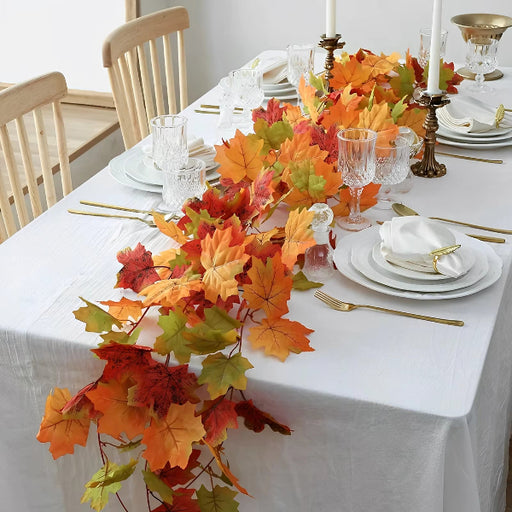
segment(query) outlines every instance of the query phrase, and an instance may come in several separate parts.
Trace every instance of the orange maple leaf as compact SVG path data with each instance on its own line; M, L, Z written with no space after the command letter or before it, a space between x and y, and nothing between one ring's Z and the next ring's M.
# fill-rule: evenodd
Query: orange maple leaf
M293 127L294 127L305 119L300 106L291 105L290 103L285 103L284 106L286 110L283 114L283 118Z
M305 252L307 248L316 244L315 240L313 236L313 232L309 227L315 214L304 208L301 210L297 209L290 212L288 219L285 226L285 240L282 249L282 262L288 269L292 269L297 259L297 256Z
M360 209L362 212L378 203L376 196L380 188L380 184L370 183L363 188L360 201ZM340 199L339 203L331 207L335 216L348 216L350 212L350 201L351 201L349 188L340 190Z
M161 280L143 289L139 294L147 297L143 303L144 306L159 305L166 307L173 307L181 299L189 296L192 292L202 290L202 284L200 279L191 279L185 275L180 278Z
M306 336L314 332L298 322L292 321L287 319L281 318L271 320L264 318L260 326L255 326L251 328L248 338L254 348L263 348L266 355L272 355L283 361L287 358L290 352L299 353L306 351L315 351L309 345L309 341Z
M157 255L153 255L153 261L155 268L161 279L168 279L171 275L171 271L168 267L170 262L172 262L176 257L180 255L181 249L174 248L170 248L162 252Z
M423 125L424 124L427 111L426 109L413 108L411 109L407 109L403 114L397 121L398 126L406 126L410 128L415 131L417 135L421 137L425 137L425 129Z
M342 89L350 83L352 88L359 88L370 79L372 71L371 67L362 65L355 56L351 55L348 61L343 62L338 60L335 61L332 71L333 76L330 81L330 86L336 89Z
M315 105L316 90L312 85L307 85L305 81L304 76L302 76L299 83L298 91L304 106L308 109L309 116L312 122L316 123L319 117L319 113Z
M340 128L347 128L356 126L359 119L360 111L358 108L363 98L363 97L350 92L352 87L348 86L343 89L342 93L335 104L324 110L321 123L327 130L333 124Z
M201 417L195 415L195 406L188 402L182 405L171 404L167 414L163 419L153 418L149 426L145 429L142 442L148 448L141 454L148 462L152 471L162 469L168 462L171 467L178 466L183 469L187 467L189 457L192 451L192 443L199 441L206 434L201 421Z
M86 446L90 424L89 411L84 408L77 411L75 410L63 416L62 409L71 399L71 395L68 389L59 388L55 388L53 394L48 395L45 408L45 413L38 433L36 437L41 443L50 442L50 451L54 459L66 454L70 454L74 453L74 445L77 444L82 446Z
M267 259L266 264L257 258L253 258L252 266L247 274L251 281L251 284L245 285L243 295L252 309L262 309L268 318L276 318L288 313L287 301L289 300L293 282L292 278L286 275L286 268L281 261L279 253L273 257Z
M233 242L233 229L231 226L223 230L217 229L212 236L208 234L201 242L201 251L200 261L205 270L202 280L205 292L205 298L215 303L219 295L223 301L229 297L238 293L238 285L235 276L241 272L245 263L250 256L245 253L245 244L231 245Z
M387 103L383 102L378 104L374 103L371 109L365 108L360 114L358 127L370 129L379 132L388 129L394 125L390 109Z
M180 228L172 221L166 221L164 215L160 214L156 212L152 212L152 216L156 225L160 231L168 236L174 240L181 245L182 245L188 241L188 239Z
M121 321L127 321L131 317L135 322L139 319L142 313L143 304L142 301L137 301L131 300L123 296L119 301L101 301L100 303L104 305L108 306L108 310L110 315Z
M95 389L88 392L87 396L94 405L95 409L103 414L98 420L98 432L107 434L119 440L123 431L130 440L144 432L145 425L149 419L148 409L144 407L139 407L128 405L128 390L132 383L129 379L122 383L116 380L112 380L106 383L99 382Z
M392 71L395 66L398 62L400 58L400 54L395 52L388 56L383 54L379 56L371 53L366 53L365 57L362 62L362 65L370 69L370 77L374 78L378 76L387 74Z
M219 467L224 474L239 491L248 496L252 497L247 491L246 489L241 486L238 482L238 478L234 476L227 465L222 461L221 456L222 447L218 446L213 446L208 443L205 443L214 457Z
M328 152L321 150L317 144L311 145L312 139L310 132L305 132L303 133L295 133L292 139L286 139L281 146L280 152L278 160L283 166L287 166L290 162L294 162L309 159L314 161L323 160L328 156Z
M263 156L260 154L265 141L256 137L252 137L245 135L239 130L237 130L234 138L224 144L215 146L217 153L215 159L220 165L218 171L224 179L232 179L235 184L248 177L253 181L263 167Z

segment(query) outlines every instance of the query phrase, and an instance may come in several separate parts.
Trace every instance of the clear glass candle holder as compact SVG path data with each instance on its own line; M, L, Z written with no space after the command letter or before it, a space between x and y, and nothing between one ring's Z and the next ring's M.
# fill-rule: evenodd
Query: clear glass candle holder
M181 115L161 115L154 118L150 121L153 142L152 151L153 160L155 168L162 171L176 169L180 169L184 167L188 159L187 130L187 125L188 121L186 117Z
M163 203L162 208L170 212L177 214L181 211L183 205L187 199L195 197L200 198L206 189L206 180L205 163L203 160L195 158L189 158L187 164L179 169L171 169L163 171L163 192L162 190Z

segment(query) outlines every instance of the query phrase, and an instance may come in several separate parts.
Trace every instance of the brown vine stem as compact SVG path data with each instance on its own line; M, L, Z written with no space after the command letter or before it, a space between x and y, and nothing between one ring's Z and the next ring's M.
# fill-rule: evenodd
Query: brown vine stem
M133 332L138 326L145 316L149 310L151 306L148 306L142 314L141 316L129 331L128 330L128 335L131 335Z
M201 472L192 479L184 488L186 489L192 485L209 467L213 462L215 460L213 456L210 461L205 465L207 466L202 467Z

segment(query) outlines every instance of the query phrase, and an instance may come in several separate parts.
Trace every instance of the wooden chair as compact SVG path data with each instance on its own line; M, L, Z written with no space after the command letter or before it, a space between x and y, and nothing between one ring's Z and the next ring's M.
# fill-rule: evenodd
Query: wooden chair
M149 122L154 116L169 113L177 113L177 108L171 36L176 34L177 44L180 111L188 105L184 43L184 30L190 27L188 12L184 7L174 7L143 16L128 22L118 28L108 36L103 46L103 64L108 70L114 98L118 114L125 147L130 148L150 133ZM162 75L160 57L162 52L164 73Z
M10 236L56 202L57 195L53 174L60 171L62 194L66 196L72 189L71 177L66 139L60 101L67 94L67 85L62 73L54 72L12 86L0 91L0 146L1 150L0 165L0 209L1 213L0 232L0 241ZM59 167L52 170L52 147L58 154ZM34 162L33 153L39 154L39 162ZM30 203L31 213L26 203ZM25 200L27 193L30 200ZM43 189L40 194L40 184Z

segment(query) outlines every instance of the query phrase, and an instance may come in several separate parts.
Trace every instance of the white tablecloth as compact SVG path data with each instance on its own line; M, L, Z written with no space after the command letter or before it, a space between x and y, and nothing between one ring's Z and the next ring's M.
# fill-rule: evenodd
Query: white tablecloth
M293 293L289 317L298 319L315 331L310 338L314 352L290 356L285 363L246 348L254 369L249 372L248 397L294 430L290 437L267 431L257 434L242 428L231 432L225 447L233 472L255 498L240 497L240 512L382 511L387 512L502 512L504 508L511 398L512 327L510 273L511 237L506 244L493 246L504 262L503 276L490 288L470 297L440 301L416 301L374 293L337 274L324 288L326 292L353 302L363 302L466 321L463 329L361 310L346 315L329 309L313 297L313 291ZM140 242L155 253L164 248L165 237L139 222L72 216L65 210L78 207L80 198L147 209L158 205L158 196L119 185L105 169L0 246L0 392L2 408L0 427L0 509L39 512L88 511L89 505L79 505L84 484L101 465L93 433L88 448L76 447L75 452L54 462L46 446L35 440L47 395L53 386L68 387L72 393L99 376L103 364L89 353L97 341L71 313L82 305L79 296L94 301L120 298L122 292L114 288L118 270L117 251ZM402 200L424 214L463 219L477 223L512 228L512 203L509 197L512 180L512 148L475 151L451 148L453 152L505 159L502 166L438 156L449 170L442 179L414 179L414 187ZM192 132L211 142L218 141L217 117L192 112L201 103L215 103L215 90L187 110ZM123 492L131 512L145 511L144 496L130 487ZM512 70L505 68L505 78L493 84L503 93L511 90ZM106 510L122 510L113 498ZM388 214L376 210L372 216L383 221Z

